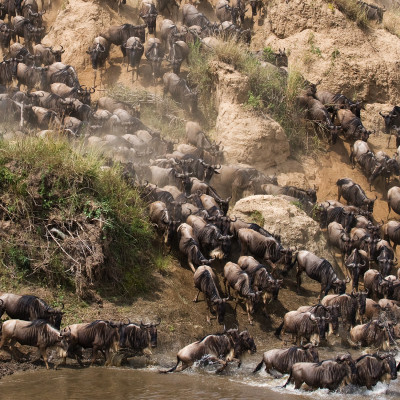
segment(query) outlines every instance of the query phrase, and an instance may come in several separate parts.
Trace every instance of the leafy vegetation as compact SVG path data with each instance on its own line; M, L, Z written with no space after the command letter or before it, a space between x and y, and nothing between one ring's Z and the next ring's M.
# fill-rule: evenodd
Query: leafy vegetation
M149 249L153 233L137 190L128 186L122 178L118 166L102 170L102 160L94 154L88 153L79 146L73 147L64 138L44 139L29 137L13 142L0 142L0 276L26 281L34 279L41 284L74 289L81 298L96 297L94 289L111 289L117 284L125 289L127 293L133 294L146 289L146 281L154 263Z

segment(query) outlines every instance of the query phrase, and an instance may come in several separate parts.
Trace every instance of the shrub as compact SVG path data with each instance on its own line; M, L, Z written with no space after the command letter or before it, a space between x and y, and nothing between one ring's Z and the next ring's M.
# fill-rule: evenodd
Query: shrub
M46 285L74 288L81 298L97 297L93 289L104 287L112 288L118 285L118 289L125 288L128 295L146 289L145 281L151 271L153 263L149 244L154 236L137 189L128 186L122 178L118 167L101 170L102 160L78 146L73 148L64 138L44 139L28 137L14 142L0 142L0 169L1 181L0 204L0 264L5 267L0 270L0 274L25 279L36 279Z

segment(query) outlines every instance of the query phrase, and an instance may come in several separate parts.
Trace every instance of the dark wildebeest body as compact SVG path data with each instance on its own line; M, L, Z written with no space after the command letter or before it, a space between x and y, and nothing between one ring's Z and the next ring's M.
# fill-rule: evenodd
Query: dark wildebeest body
M337 124L341 126L342 130L343 130L345 139L351 141L355 141L360 139L364 141L368 140L369 136L372 132L367 130L363 125L360 119L353 114L350 110L341 109L337 111Z
M198 341L188 345L179 351L177 355L177 363L172 369L163 372L179 372L191 366L195 361L201 361L216 362L222 366L216 372L222 372L231 361L236 361L240 366L241 362L239 358L244 351L256 352L256 346L253 339L247 331L239 333L237 329L231 329L221 334L209 335ZM177 369L179 362L183 364Z
M37 0L23 0L21 4L22 8L22 13L21 13L23 17L30 20L33 26L38 27L42 27L43 23L43 15L45 14L46 10L41 10L43 11L39 12L38 5L36 1Z
M25 321L17 319L12 319L4 322L2 326L2 333L0 345L1 350L10 341L11 353L16 341L22 345L33 346L38 348L43 358L47 369L49 369L48 360L46 352L47 348L55 346L60 346L65 350L66 346L62 344L62 338L59 331L43 320Z
M286 333L292 334L292 338L295 338L295 344L301 345L304 339L309 342L315 345L319 345L321 334L324 335L324 332L321 332L319 323L321 318L315 316L314 314L310 312L291 311L286 313L280 326L276 329L275 334L278 338Z
M387 298L392 294L393 284L390 280L386 280L380 273L380 272L374 269L369 269L371 270L366 271L364 275L364 286L368 291L371 298L377 300L381 298Z
M50 65L56 62L61 62L62 55L65 51L61 45L59 50L54 50L52 46L45 46L41 44L38 44L33 47L33 53L35 57L35 62L36 66L45 65Z
M241 255L246 255L249 253L256 257L262 258L263 261L271 263L275 268L275 264L282 261L287 270L292 264L292 250L288 249L284 249L282 245L273 237L267 237L251 229L245 229L240 229L238 233L238 237L241 247Z
M63 312L55 309L46 304L43 300L35 296L29 295L22 295L24 296L8 293L3 293L0 298L4 303L0 318L3 312L6 312L9 317L13 319L17 319L31 321L39 319L47 321L49 323L57 329L60 329Z
M342 178L337 181L336 184L338 187L338 202L342 196L347 202L347 203L366 210L372 213L373 211L374 203L376 199L369 199L366 195L362 188L357 184L353 182L350 178Z
M102 80L102 71L106 65L106 60L108 59L109 55L110 48L110 44L107 39L101 36L97 36L93 41L92 45L87 49L86 53L90 55L91 62L94 73L94 82L93 87L96 83L97 69L100 69L101 73L100 80Z
M141 9L139 15L144 21L147 26L149 34L153 34L156 30L156 21L158 13L158 12L155 6L151 0L142 0Z
M323 298L321 302L324 306L338 306L340 310L341 317L344 325L347 330L351 327L353 327L356 325L356 321L357 313L360 317L365 314L366 304L366 297L368 292L352 292L351 294L333 295L328 295Z
M193 272L197 271L196 270L195 266L197 267L201 265L209 265L213 259L207 260L200 251L198 242L195 240L193 230L191 226L185 223L182 223L177 230L179 238L179 249L183 254L187 256L188 263Z
M379 354L377 353L372 355L368 354L359 357L356 361L356 380L354 383L359 386L366 386L369 391L380 381L389 384L391 380L397 380L397 374L396 361L392 354Z
M258 364L253 373L258 372L265 363L265 369L267 373L274 375L270 370L275 370L283 374L290 373L293 365L299 362L313 362L315 363L319 362L319 357L317 348L311 344L306 345L301 347L293 346L287 349L275 349L264 352L262 361Z
M117 326L112 324L108 321L101 320L97 320L90 323L85 323L75 324L68 326L62 330L61 335L68 345L68 353L74 354L78 362L82 365L81 358L80 348L92 348L92 354L91 365L93 365L96 359L98 350L104 352L106 363L109 361L109 356L110 350L117 351L118 341L119 340ZM66 355L64 358L64 365L66 361Z
M225 288L229 297L230 295L231 288L234 289L238 296L235 298L236 304L235 311L237 306L239 296L245 299L246 310L248 317L249 322L252 326L253 322L251 315L254 313L254 306L261 292L254 292L251 286L250 276L244 271L236 264L231 262L227 262L224 267L224 280Z
M382 226L383 236L384 234L384 239L390 243L390 241L393 242L393 250L396 251L396 247L400 244L400 222L394 221L388 221L387 223Z
M356 326L350 330L350 340L353 345L360 345L364 347L370 347L381 348L384 350L389 350L389 336L388 331L393 330L389 322L389 327L386 327L386 323L382 323L378 320L374 320L365 324ZM393 332L391 332L392 336L393 338Z
M251 281L251 286L254 292L262 292L262 297L263 303L264 313L267 317L266 305L273 300L277 300L278 298L279 291L282 285L283 280L274 279L272 275L267 271L267 266L260 264L257 260L250 256L241 256L238 261L238 264L242 270L246 272L249 276Z
M194 274L194 281L195 287L199 290L193 301L197 303L200 292L204 294L209 310L211 314L217 314L218 323L222 324L224 320L226 305L225 307L225 303L229 298L221 298L218 289L217 282L217 278L212 269L208 266L200 266ZM216 311L212 308L215 307Z
M81 88L76 71L71 65L66 65L60 62L52 63L48 68L47 75L47 82L49 86L53 83L63 83L68 86L72 87Z
M308 387L315 389L322 388L326 388L332 391L337 389L339 386L351 383L356 371L354 362L349 354L344 356L339 356L334 360L325 360L319 363L300 362L293 365L289 378L284 387L292 381L295 385L295 389L300 389L303 383L306 383Z
M393 187L389 189L387 193L388 211L388 216L393 208L394 213L400 214L400 188L396 186L393 186Z
M80 87L70 87L63 83L51 83L50 88L51 92L63 98L75 98L81 101L82 103L90 105L91 101L91 94L95 92L95 87L89 89L89 90L85 88L81 85Z
M139 66L142 56L144 52L144 48L139 38L135 37L130 37L125 44L127 55L127 71L129 65L132 69L132 82L134 79L134 72L136 69L136 77L138 80L139 72Z
M128 324L121 324L118 329L119 335L119 348L129 350L139 354L151 354L150 348L157 348L157 327L161 321L156 323L144 324L142 322L139 324L131 323L130 320Z
M170 64L171 64L173 69L173 73L180 75L180 68L183 61L186 60L189 54L189 48L187 44L183 41L175 41L170 48L168 59Z
M146 24L136 26L126 23L127 24L117 25L111 26L108 30L103 32L99 35L106 39L110 43L116 45L121 46L121 50L124 58L126 55L126 50L124 46L123 46L130 37L139 37L139 38L143 44L145 41L145 32Z
M381 7L371 4L365 2L361 0L357 0L357 3L360 7L363 12L364 12L367 19L376 21L381 24L383 19L383 15L386 10L385 8Z
M13 35L18 37L18 42L20 37L24 38L25 44L28 48L28 49L32 50L32 42L38 45L41 41L44 29L43 27L34 27L31 22L31 21L21 16L16 16L13 20Z
M307 251L303 250L298 252L293 265L297 262L297 289L300 290L301 282L301 275L304 270L310 278L320 282L321 288L319 298L320 300L323 294L326 296L331 288L336 293L341 294L345 293L347 281L340 280L335 273L331 264L326 259L322 259Z
M368 254L364 250L360 250L356 248L351 251L351 253L346 259L344 264L349 272L352 279L352 288L357 291L359 282L359 276L364 274L368 268L369 260Z
M161 64L164 58L165 53L164 49L160 40L156 38L150 38L146 44L145 57L149 60L151 67L153 80L161 76Z
M164 89L164 95L168 92L175 101L180 102L185 109L193 113L197 112L197 104L198 98L197 91L191 90L188 86L186 80L181 78L173 72L168 72L163 75Z

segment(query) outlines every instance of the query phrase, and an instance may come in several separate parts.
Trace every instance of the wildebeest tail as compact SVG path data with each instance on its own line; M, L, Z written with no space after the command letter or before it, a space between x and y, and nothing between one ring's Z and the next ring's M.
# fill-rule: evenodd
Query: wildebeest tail
M264 360L262 360L256 367L253 371L253 374L261 370L262 367L264 363Z
M284 325L284 321L282 321L282 322L278 328L276 330L274 334L279 338Z
M178 356L177 358L177 362L175 366L168 370L160 370L159 373L170 373L175 371L178 366L180 362L180 360Z

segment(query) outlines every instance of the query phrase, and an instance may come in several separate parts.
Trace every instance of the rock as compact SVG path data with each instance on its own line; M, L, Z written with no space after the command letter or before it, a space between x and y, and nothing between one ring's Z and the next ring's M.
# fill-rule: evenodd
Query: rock
M252 221L252 216L256 212L261 214L264 222L263 227L270 232L281 235L282 244L287 247L297 247L299 251L305 249L321 257L332 261L333 257L327 249L327 241L320 229L319 224L311 218L295 205L293 203L278 196L264 195L257 195L244 198L238 201L230 213L231 217L235 216L247 221ZM257 223L261 222L257 219Z
M226 163L243 163L250 164L254 167L263 170L269 167L284 162L290 154L289 143L283 128L274 120L268 116L260 117L250 110L245 108L242 104L247 100L249 90L247 78L228 65L221 63L214 63L213 68L217 80L216 95L218 114L215 138L217 142L221 141L224 148Z

